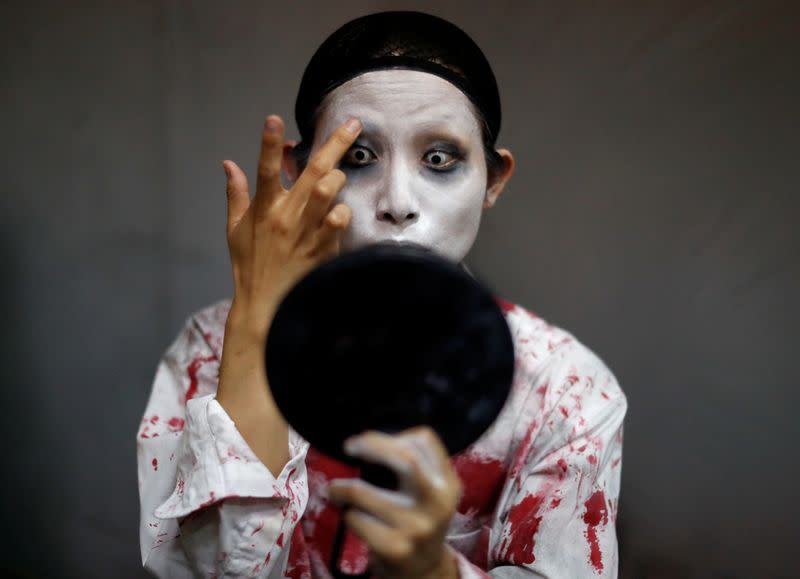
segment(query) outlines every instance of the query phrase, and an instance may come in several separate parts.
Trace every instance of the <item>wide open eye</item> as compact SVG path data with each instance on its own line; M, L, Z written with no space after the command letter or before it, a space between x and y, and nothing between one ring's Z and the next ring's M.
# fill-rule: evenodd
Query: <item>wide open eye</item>
M460 156L454 152L445 151L440 149L433 149L426 153L423 158L424 163L430 168L434 170L449 170L456 163L460 160Z
M365 147L356 145L349 149L342 158L342 163L351 167L359 167L368 165L377 160L375 154L369 149Z

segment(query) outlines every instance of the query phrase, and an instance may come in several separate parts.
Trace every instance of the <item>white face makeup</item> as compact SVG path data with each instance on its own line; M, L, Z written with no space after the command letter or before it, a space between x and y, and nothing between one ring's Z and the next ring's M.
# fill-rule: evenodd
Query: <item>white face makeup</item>
M347 176L347 182L337 199L352 208L352 220L342 239L342 250L354 249L376 242L390 240L421 244L454 261L461 261L471 248L478 231L487 185L487 172L480 127L469 99L455 86L436 75L412 70L395 69L365 73L338 87L328 95L321 105L312 153L328 139L335 129L351 117L359 118L363 126L361 135L339 165Z

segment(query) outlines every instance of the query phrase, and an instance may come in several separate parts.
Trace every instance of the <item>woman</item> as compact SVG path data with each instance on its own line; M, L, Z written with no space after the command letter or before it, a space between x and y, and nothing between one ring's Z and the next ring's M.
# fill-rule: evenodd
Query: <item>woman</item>
M318 49L304 73L295 110L302 141L297 145L285 142L283 121L272 115L265 121L254 196L241 169L231 161L224 162L228 199L227 234L234 278L234 298L195 314L161 361L137 441L142 512L141 543L144 565L160 576L330 577L327 569L340 505L349 505L345 519L349 530L340 567L345 574L363 572L368 563L375 576L396 578L617 576L617 552L615 530L625 398L607 367L568 333L509 303L503 306L514 338L517 369L509 401L491 429L467 451L450 460L436 434L423 427L392 436L368 431L346 443L348 454L393 468L401 483L398 492L382 491L352 477L352 471L318 453L288 427L274 405L266 379L263 354L269 322L282 297L304 273L336 253L386 239L419 243L458 263L466 256L477 234L482 211L494 205L514 170L512 153L494 147L500 124L499 98L493 73L478 47L457 27L426 14L402 12L370 15L342 26ZM282 186L281 168L289 185Z

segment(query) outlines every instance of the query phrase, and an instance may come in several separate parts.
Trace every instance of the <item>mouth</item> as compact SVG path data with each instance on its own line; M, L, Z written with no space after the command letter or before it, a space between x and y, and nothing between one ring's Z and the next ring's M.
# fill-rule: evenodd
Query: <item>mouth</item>
M397 234L374 235L373 234L354 241L352 245L353 249L369 245L378 244L404 246L414 245L423 248L432 249L431 243L424 243L420 241L413 236Z

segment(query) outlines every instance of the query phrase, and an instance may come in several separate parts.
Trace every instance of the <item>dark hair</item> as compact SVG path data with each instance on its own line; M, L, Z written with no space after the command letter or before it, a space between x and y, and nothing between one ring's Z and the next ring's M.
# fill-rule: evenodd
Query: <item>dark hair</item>
M295 157L300 167L306 167L320 107L326 95L352 78L369 71L392 69L408 69L431 73L449 81L468 98L481 127L488 172L494 172L503 166L503 160L493 147L501 125L501 110L499 93L493 71L486 57L469 35L451 22L426 13L410 11L390 11L366 15L347 22L331 34L315 52L305 70L300 85L295 105L295 119L302 139L295 149Z

